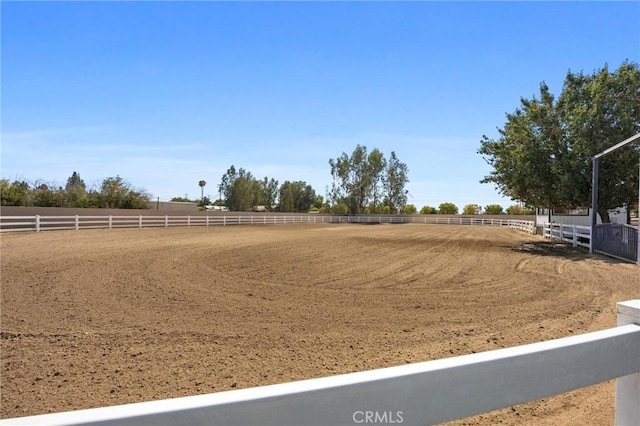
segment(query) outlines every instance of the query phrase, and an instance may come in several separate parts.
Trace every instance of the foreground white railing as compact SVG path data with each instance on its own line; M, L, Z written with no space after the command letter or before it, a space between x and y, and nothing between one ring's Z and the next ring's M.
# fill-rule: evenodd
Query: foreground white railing
M220 393L69 412L3 420L0 425L86 425L91 424L129 426L155 425L341 425L370 423L419 425L439 423L539 399L616 378L616 399L615 424L620 425L640 425L640 299L618 303L618 327L586 334L510 348L389 368Z
M591 226L556 223L545 223L543 229L543 237L559 240L566 242L572 243L573 247L580 246L591 249L592 234L591 233Z
M535 229L534 222L525 220L459 217L439 217L435 215L404 215L400 216L382 215L340 216L311 214L290 216L282 215L241 215L231 216L213 215L161 216L157 215L142 216L78 216L0 216L0 232L25 231L64 230L130 228L189 226L264 225L269 224L316 223L412 223L464 225L505 226L533 233Z

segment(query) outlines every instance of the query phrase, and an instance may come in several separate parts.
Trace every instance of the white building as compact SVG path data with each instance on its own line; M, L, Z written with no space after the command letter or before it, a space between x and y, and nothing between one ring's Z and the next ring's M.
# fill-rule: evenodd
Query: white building
M551 211L548 209L538 208L536 211L536 226L542 226L546 223L556 223L580 225L590 226L592 222L591 219L591 208L567 209L552 209ZM609 211L610 222L614 223L627 224L627 212L625 206ZM602 223L601 218L597 214L597 222L598 224Z

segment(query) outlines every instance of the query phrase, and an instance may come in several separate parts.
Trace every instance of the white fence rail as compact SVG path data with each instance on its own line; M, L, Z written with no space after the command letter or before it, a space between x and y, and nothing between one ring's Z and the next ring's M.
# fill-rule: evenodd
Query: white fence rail
M440 423L526 402L617 378L615 420L616 425L640 425L640 299L618 303L618 327L611 329L544 342L463 356L382 369L261 387L196 396L118 406L1 420L0 425L67 425L158 426L182 424L195 425L341 425L369 423L385 424L402 423L411 425Z
M544 237L571 243L574 247L579 246L585 247L591 249L592 234L591 233L591 226L556 223L544 223L543 233Z
M424 215L380 216L376 215L358 216L339 216L310 214L289 216L283 215L214 215L160 216L156 215L142 216L78 216L0 216L0 232L25 231L64 230L130 228L164 227L185 226L211 226L308 223L412 223L437 224L501 226L506 226L533 233L535 229L534 222L525 220L459 217L439 217L435 215Z

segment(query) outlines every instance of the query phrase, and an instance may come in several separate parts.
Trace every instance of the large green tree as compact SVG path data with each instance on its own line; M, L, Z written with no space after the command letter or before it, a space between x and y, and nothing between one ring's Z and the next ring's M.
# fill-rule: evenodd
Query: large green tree
M129 209L146 209L150 207L149 203L150 197L148 193L143 189L135 188L127 181L119 176L104 178L98 191L91 191L88 195L90 200L90 204L95 207L106 208Z
M366 146L357 145L350 156L343 152L338 158L329 160L333 179L331 195L334 206L338 204L346 205L350 214L364 213L366 208L373 213L387 210L392 213L399 213L407 202L408 192L405 187L408 182L408 167L398 159L395 152L391 152L391 156L388 162L377 148L368 154ZM384 195L385 209L381 209L379 204L380 198Z
M438 213L441 214L458 214L458 208L454 203L448 202L447 202L439 204Z
M479 215L481 212L481 208L479 205L475 204L468 204L463 207L462 214L465 215Z
M67 202L69 207L87 207L89 202L88 197L87 191L85 183L81 178L79 174L75 170L67 180L65 187L67 195Z
M351 214L357 214L363 212L372 191L370 168L368 162L367 147L358 145L350 156L343 152L337 159L330 159L331 173L334 179L332 189L332 194L335 201L342 201L347 205Z
M493 139L483 136L479 152L493 169L481 182L495 184L502 194L530 205L549 208L565 207L569 208L589 206L591 197L592 156L640 131L640 70L637 64L625 62L616 71L610 72L607 65L591 74L567 72L561 95L556 100L544 82L540 86L540 98L520 99L521 106L508 116L504 127L498 129L499 138ZM605 223L609 221L608 210L637 201L639 149L637 145L619 151L601 160L600 168L598 212Z
M371 209L371 213L379 213L379 202L384 183L385 171L387 166L387 162L382 152L377 149L372 150L367 159L367 164L371 190L371 198L372 204Z
M266 210L270 211L276 205L279 191L277 180L265 177L261 180L254 178L251 172L241 168L237 169L232 165L222 177L218 187L221 198L229 209L233 211L246 211L251 210L256 206L265 206Z
M298 212L305 213L309 211L316 201L316 194L312 187L303 181L289 182L291 181L285 181L280 188L280 212Z
M503 208L503 207L497 204L491 204L486 206L484 210L484 214L489 215L500 215L504 213Z
M397 158L396 154L393 150L387 165L385 184L386 194L391 213L396 213L401 211L407 202L408 194L409 194L406 186L409 181L408 174L408 168L406 164L402 162Z

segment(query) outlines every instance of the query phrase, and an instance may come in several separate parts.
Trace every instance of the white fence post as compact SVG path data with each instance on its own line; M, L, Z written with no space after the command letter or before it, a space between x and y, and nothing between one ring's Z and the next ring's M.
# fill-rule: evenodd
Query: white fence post
M169 219L168 215L165 215L165 227L168 227L169 225Z
M209 217L207 214L206 219L206 226L209 227Z
M187 225L189 228L190 224L190 215L188 215L187 218Z
M35 217L35 228L36 232L39 232L40 230L40 217L41 216L37 215Z
M640 425L640 371L632 374L616 379L615 416L615 426L636 425ZM640 325L640 299L621 302L617 303L617 325L622 326L630 324L636 324Z
M79 230L79 215L75 215L75 230Z
M573 224L572 227L572 243L573 247L577 247L577 236L575 224Z
M139 215L139 228L142 228L143 226L143 220L142 215Z
M112 215L109 215L108 222L109 229L112 229L112 219L113 219Z

